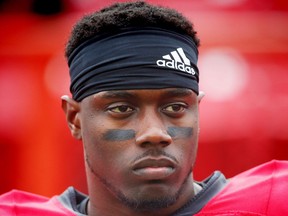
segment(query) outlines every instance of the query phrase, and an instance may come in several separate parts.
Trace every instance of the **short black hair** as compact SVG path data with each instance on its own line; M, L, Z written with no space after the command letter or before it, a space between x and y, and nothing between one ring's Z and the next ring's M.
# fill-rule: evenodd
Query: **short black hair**
M189 20L180 13L172 9L160 6L155 6L142 1L134 1L136 2L117 3L85 16L73 27L70 38L66 46L65 55L67 59L75 48L92 37L106 33L113 32L117 33L117 30L132 27L156 27L173 31L190 36L198 48L200 43L199 39L196 35L193 25Z

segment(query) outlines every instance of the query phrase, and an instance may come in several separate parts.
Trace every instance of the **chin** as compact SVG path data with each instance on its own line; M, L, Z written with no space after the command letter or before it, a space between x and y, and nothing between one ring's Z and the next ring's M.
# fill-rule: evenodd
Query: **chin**
M170 195L172 194L170 192L170 194L159 196L151 197L141 197L129 199L128 197L121 197L120 199L122 203L128 207L137 211L155 211L161 209L166 208L172 205L178 200L179 196L179 194Z

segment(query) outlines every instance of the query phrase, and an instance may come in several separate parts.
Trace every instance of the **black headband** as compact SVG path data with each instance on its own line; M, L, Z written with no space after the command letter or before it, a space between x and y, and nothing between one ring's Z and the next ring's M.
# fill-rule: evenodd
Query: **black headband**
M196 45L190 37L174 32L156 28L143 28L139 29L131 29L112 35L95 37L87 41L74 50L70 56L68 62L70 69L70 73L71 81L70 90L75 100L79 101L88 96L102 91L113 90L146 89L174 88L186 88L191 89L198 95L198 88L199 74L197 66L198 52Z

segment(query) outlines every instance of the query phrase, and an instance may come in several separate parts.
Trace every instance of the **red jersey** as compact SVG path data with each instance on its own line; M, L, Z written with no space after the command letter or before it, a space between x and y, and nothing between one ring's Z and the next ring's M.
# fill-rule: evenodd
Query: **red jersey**
M199 213L194 216L202 216L252 216L288 216L288 161L272 161L242 173L230 179L227 185L209 202L203 208Z
M172 215L174 216L189 216L193 215L198 216L273 216L288 216L288 205L287 201L288 183L288 161L272 161L242 173L230 179L226 185L224 176L220 173L215 173L207 180L202 183L203 188L186 206L183 210ZM85 195L78 192L70 186L63 194L49 198L21 191L15 190L0 196L0 216L18 215L19 216L33 216L37 215L46 216L81 216L86 215L83 209L89 198Z
M57 196L55 196L49 199L45 197L25 192L16 190L12 190L11 192L5 194L0 197L0 215L3 216L17 215L22 216L34 216L38 215L47 216L74 216L77 215L73 213L68 209L63 207L63 205L58 201Z

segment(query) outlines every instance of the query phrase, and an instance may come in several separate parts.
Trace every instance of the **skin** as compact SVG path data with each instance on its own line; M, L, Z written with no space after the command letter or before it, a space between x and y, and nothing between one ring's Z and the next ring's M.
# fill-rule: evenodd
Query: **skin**
M126 90L101 92L87 97L80 102L75 101L67 96L62 96L62 107L65 113L69 127L73 136L83 142L89 195L90 199L88 206L88 215L134 215L149 215L170 215L189 201L196 193L199 188L193 181L193 167L195 162L198 142L198 104L203 96L202 92L197 96L192 90L169 88L154 90ZM164 161L163 165L159 160Z

